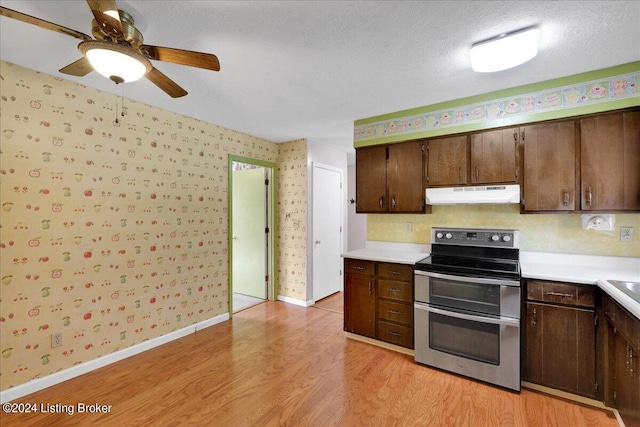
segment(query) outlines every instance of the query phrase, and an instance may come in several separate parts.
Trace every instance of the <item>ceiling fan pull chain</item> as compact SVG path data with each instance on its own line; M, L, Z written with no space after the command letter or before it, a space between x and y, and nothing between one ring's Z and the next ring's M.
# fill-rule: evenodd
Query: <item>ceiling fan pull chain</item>
M121 111L120 116L124 117L125 116L124 109L124 88L122 85L121 90L121 96L120 94L121 102ZM119 127L120 123L118 116L118 96L116 95L115 116L114 125Z
M119 125L118 112L118 97L116 94L115 112L115 119L114 123L115 125Z

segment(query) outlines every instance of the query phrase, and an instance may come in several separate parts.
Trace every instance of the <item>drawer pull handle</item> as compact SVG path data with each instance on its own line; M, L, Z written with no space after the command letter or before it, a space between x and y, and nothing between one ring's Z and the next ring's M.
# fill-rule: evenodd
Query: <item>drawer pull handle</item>
M357 270L365 270L365 267L357 266L353 266L352 269Z
M402 275L402 272L390 270L388 272L389 274L398 275Z
M393 293L401 293L402 291L400 289L394 288L388 288L388 292Z
M400 333L393 331L388 331L388 335L399 337L400 337L404 336Z
M550 296L557 296L562 297L571 298L575 295L565 293L557 292L547 292L546 294Z
M388 313L397 315L401 315L404 314L400 311L394 310L389 309L388 312Z

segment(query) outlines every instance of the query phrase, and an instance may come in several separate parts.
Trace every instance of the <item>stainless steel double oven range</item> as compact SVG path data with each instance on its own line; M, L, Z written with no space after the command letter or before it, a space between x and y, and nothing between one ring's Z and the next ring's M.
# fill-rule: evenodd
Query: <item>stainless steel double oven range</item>
M519 250L519 232L515 230L434 228L431 237L431 255L415 264L414 340L416 362L473 378L520 392L520 334L521 300Z

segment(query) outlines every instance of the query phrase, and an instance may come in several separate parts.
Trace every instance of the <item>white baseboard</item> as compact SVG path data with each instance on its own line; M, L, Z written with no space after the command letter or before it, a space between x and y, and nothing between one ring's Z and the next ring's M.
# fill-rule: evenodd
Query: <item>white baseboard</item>
M52 374L45 377L32 380L28 382L5 390L0 392L0 403L9 402L60 383L87 373L100 368L154 348L196 332L210 326L229 320L229 312L183 328L112 353Z
M311 305L315 304L315 301L311 300L307 301L304 301L285 296L280 295L276 298L280 301L300 306L307 307L311 306Z

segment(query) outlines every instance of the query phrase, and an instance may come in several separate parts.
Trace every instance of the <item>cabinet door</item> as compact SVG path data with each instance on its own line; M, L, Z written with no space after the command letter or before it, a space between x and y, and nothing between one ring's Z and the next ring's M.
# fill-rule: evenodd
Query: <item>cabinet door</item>
M640 210L640 112L626 112L628 113L606 114L581 120L581 210Z
M471 135L471 183L476 184L505 183L513 183L517 182L516 162L517 145L519 141L519 128L507 129L483 132Z
M389 197L388 208L389 212L423 212L424 200L423 157L423 143L419 141L390 145L387 167L388 197Z
M571 211L576 209L575 180L576 163L575 146L575 121L565 121L567 122L546 123L522 127L524 150L523 205L523 210L527 212L544 211Z
M594 323L595 315L593 310L589 310L527 302L526 348L525 353L524 380L574 393L595 398L595 328Z
M468 155L468 136L456 136L452 137L433 139L428 141L428 160L425 165L427 168L426 173L428 186L463 185L467 183Z
M619 411L626 426L640 426L640 385L638 369L640 365L638 361L638 350L633 348L621 333L615 333L614 344L615 355L613 360L614 368L614 398L615 406Z
M375 338L375 322L376 318L375 307L375 279L367 277L347 275L345 277L344 304L344 330L350 332L368 337Z
M356 149L356 212L361 213L387 212L387 194L386 190L387 174L387 146L379 147Z

